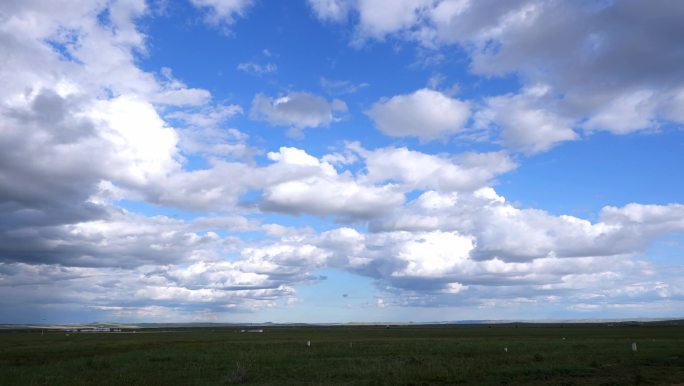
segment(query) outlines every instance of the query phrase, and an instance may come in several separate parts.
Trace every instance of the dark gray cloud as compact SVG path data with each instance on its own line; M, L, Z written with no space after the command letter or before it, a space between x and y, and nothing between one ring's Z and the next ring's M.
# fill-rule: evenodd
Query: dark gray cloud
M681 3L666 0L647 2L627 0L606 3L602 8L594 2L535 1L522 3L518 6L507 1L509 20L502 19L499 24L501 30L489 36L494 43L479 40L472 56L472 68L477 73L490 75L495 74L518 73L528 84L541 83L550 85L555 93L562 98L564 111L579 120L599 114L612 100L641 91L652 92L653 109L642 113L658 119L671 119L664 111L672 95L680 92L684 84L684 72L678 64L684 59L684 44L680 38L684 32L681 21L684 16L684 7ZM620 132L624 130L619 122L605 122L596 128ZM452 36L455 40L469 39L468 34L461 38L457 31L445 32L440 35L447 39ZM453 24L471 17L467 12L451 20ZM479 2L473 7L489 11L485 4ZM496 44L494 49L487 45ZM649 127L634 127L640 129Z
M79 117L82 100L63 98L51 90L44 89L36 94L27 108L5 108L0 111L3 119L0 123L0 210L1 215L0 229L10 230L20 226L58 225L101 217L105 212L95 204L87 202L88 198L95 193L108 157L109 150L104 142L95 136L92 121Z

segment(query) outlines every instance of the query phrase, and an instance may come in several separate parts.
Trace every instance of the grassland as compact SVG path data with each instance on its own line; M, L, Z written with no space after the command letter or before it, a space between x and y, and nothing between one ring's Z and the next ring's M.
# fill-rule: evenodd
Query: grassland
M264 385L435 385L447 384L492 385L588 385L673 384L684 383L684 326L651 324L641 325L617 324L523 325L397 326L387 329L383 326L287 327L265 327L263 333L240 333L240 327L165 330L151 329L130 333L49 333L42 336L40 331L8 331L0 333L0 385L218 385L241 384ZM631 343L637 342L638 352L632 352Z

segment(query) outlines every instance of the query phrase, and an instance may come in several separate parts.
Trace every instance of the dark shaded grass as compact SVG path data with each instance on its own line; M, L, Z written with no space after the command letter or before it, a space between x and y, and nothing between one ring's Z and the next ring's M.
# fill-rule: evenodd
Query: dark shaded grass
M580 385L671 384L684 382L684 327L676 326L530 325L497 325L493 326L405 326L388 329L377 327L273 327L260 334L237 332L240 328L180 330L168 332L77 334L51 333L44 336L34 332L0 333L0 385L221 385L242 384L265 385L463 385L508 385L519 384L542 385ZM631 352L632 341L638 342L639 352ZM311 348L305 345L311 339Z

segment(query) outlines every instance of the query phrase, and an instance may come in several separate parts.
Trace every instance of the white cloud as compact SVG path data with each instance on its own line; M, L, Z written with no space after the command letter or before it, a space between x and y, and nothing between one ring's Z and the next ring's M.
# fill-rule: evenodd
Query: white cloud
M621 95L603 106L581 126L587 130L607 130L619 134L624 134L640 130L651 129L657 126L655 118L655 111L657 103L652 92L646 91L640 91Z
M675 204L664 206L631 204L623 208L605 207L601 213L601 222L594 223L572 216L554 216L542 210L516 208L489 188L483 188L471 194L466 194L426 192L403 209L395 211L390 215L371 224L371 229L375 231L456 231L461 234L473 236L477 242L472 255L481 261L496 258L505 261L527 261L538 258L553 257L587 257L635 254L642 252L651 241L665 234L684 231L684 223L678 217L683 210L681 205Z
M242 107L238 105L215 105L217 106L205 107L198 111L175 111L164 116L168 118L180 120L191 126L201 128L214 128L230 118L243 113Z
M547 96L548 88L543 86L538 86L524 90L521 94L491 97L486 99L484 108L478 111L475 116L476 126L482 128L492 125L498 126L501 130L501 140L506 147L527 153L535 153L548 150L559 143L574 140L579 137L572 128L573 121L551 110L552 104L542 99Z
M201 89L189 89L185 89L169 90L161 92L154 97L155 98L151 100L156 103L180 106L183 105L203 105L211 99L211 95L207 90Z
M401 272L392 272L392 276L416 276L420 277L441 276L454 270L456 266L468 259L474 243L472 238L462 236L454 232L449 232L433 231L435 232L416 233L401 245L397 254L398 259L406 261L406 266ZM451 282L448 288L453 288Z
M171 174L157 180L152 184L139 189L145 200L155 204L189 210L211 210L228 211L235 208L241 195L247 193L254 184L255 177L251 175L253 168L242 162L236 162L217 159L212 160L211 168L187 171Z
M463 154L457 157L438 156L409 150L405 148L381 148L370 151L362 148L357 144L351 144L350 148L358 153L365 161L368 180L375 183L390 181L395 181L406 190L418 190L433 189L441 191L466 191L480 189L496 176L514 169L516 165L505 153L477 153Z
M349 0L308 0L309 4L318 18L324 21L331 21L340 22L347 18L348 13L353 2Z
M398 0L390 2L379 0L359 0L358 4L360 19L360 33L364 36L370 36L376 38L383 38L386 34L399 31L413 25L419 20L421 11L431 3L431 0Z
M521 80L522 88L518 93L489 98L480 117L493 123L502 130L501 138L506 146L528 153L546 151L558 143L578 138L572 129L602 130L620 134L653 129L670 120L682 122L678 109L681 91L684 85L678 63L683 42L675 37L684 33L680 21L684 14L684 9L666 1L651 3L632 1L585 3L536 0L489 1L444 0L432 1L406 0L391 3L369 0L349 3L352 12L358 15L356 42L370 38L382 40L388 35L418 42L428 49L440 48L444 45L459 44L468 54L471 62L470 69L475 76L496 76L515 75ZM531 97L527 91L544 84L549 96L543 98ZM401 130L380 129L394 135L407 135ZM391 126L403 127L399 121Z
M278 162L268 168L272 172L288 170L301 176L296 179L290 179L267 186L264 190L261 205L263 209L297 214L302 213L308 213L325 216L331 214L336 214L344 218L369 218L397 207L403 203L404 196L391 185L378 186L362 184L355 180L349 172L338 174L334 167L325 161L322 162L300 150L289 148L281 148L279 153L269 153L269 158ZM305 170L309 170L308 174L300 174Z
M248 9L251 7L254 2L253 0L190 0L195 7L207 9L207 13L206 18L209 23L217 25L218 24L224 24L229 25L234 23L236 17L243 17Z
M17 312L12 315L19 320L26 316L21 314L26 311L26 304L32 304L32 312L42 312L43 305L60 304L60 309L70 311L64 314L78 314L74 319L66 319L67 322L78 322L83 315L104 317L122 321L177 320L218 320L235 311L252 311L267 307L271 307L281 301L285 302L296 295L293 287L283 284L283 280L267 275L241 271L239 267L229 262L211 263L201 262L183 266L140 267L136 269L104 268L78 268L39 264L35 265L0 263L3 293L12 295L11 299L5 298L1 301L2 307L10 307ZM19 283L31 285L33 291L25 291Z
M263 120L272 125L281 126L291 126L298 129L319 127L328 125L336 119L335 113L346 112L347 108L346 104L342 101L336 99L329 102L325 98L310 93L302 92L294 92L287 95L276 98L272 98L262 94L258 94L253 98L250 115L253 119Z
M263 195L262 209L298 214L304 212L323 216L333 213L344 218L371 218L377 215L395 208L403 203L403 195L395 191L391 186L377 187L361 185L354 181L342 178L336 179L319 177L315 177L302 181L289 181L267 188Z
M115 2L109 5L95 2L75 2L42 4L26 2L3 2L3 7L11 17L2 20L2 28L5 33L3 45L12 52L12 58L3 64L3 74L13 74L3 77L3 92L5 96L23 93L27 88L37 90L42 88L55 89L64 97L66 93L100 95L102 88L107 88L114 95L129 93L152 94L160 89L152 75L140 70L134 63L134 52L145 52L145 35L136 29L135 20L147 12L144 1ZM106 9L110 12L109 24L101 24L93 17Z
M42 224L52 225L100 217L105 213L91 197L98 194L103 182L111 181L129 188L143 187L181 168L177 158L177 134L161 120L151 104L138 98L123 96L107 100L90 101L79 95L64 98L49 90L39 90L35 95L25 95L21 105L9 109L0 124L3 151L1 157L3 166L0 170L0 199L14 204L2 207L9 225L16 220L15 225ZM26 153L39 155L27 162Z
M631 203L621 208L613 207L612 206L604 207L601 212L601 220L609 224L619 224L624 227L629 224L644 227L648 226L654 231L669 231L678 230L684 227L684 205L680 204L660 205L647 205ZM632 228L628 231L634 231Z
M96 102L90 117L96 122L103 122L103 127L101 133L102 137L109 141L118 159L112 160L111 169L105 174L110 174L117 180L135 184L143 184L154 178L178 169L178 162L174 159L178 138L176 132L165 124L151 105L135 97L126 97L122 96L111 100Z
M321 86L328 94L335 95L351 94L355 93L360 90L369 86L366 82L357 84L347 80L337 80L321 77L320 82Z
M675 292L664 292L663 288L674 288L663 283L659 284L647 279L637 286L638 291L621 292L614 289L635 286L630 284L634 275L644 278L655 273L647 263L632 259L627 255L548 257L530 257L523 261L506 261L499 257L479 258L472 254L480 239L472 235L463 235L456 231L429 230L415 231L393 231L364 234L349 228L339 228L319 235L293 239L287 243L277 242L270 250L297 251L296 244L309 251L295 261L313 266L331 266L344 269L376 279L379 287L393 289L386 295L394 297L393 301L410 305L442 305L456 302L485 305L489 299L497 303L511 297L520 302L558 302L562 295L569 303L586 301L586 295L594 293L603 298L617 300L636 296L642 299L655 295L677 299Z
M517 165L503 153L468 153L452 158L436 156L400 148L382 148L371 151L363 149L357 144L351 144L346 155L315 157L300 149L286 147L266 155L272 164L261 167L239 162L214 161L210 169L173 173L163 179L156 180L156 185L144 190L147 199L161 204L195 209L226 210L237 204L240 196L250 191L261 192L260 206L262 210L297 214L306 213L323 216L331 215L346 219L367 219L395 209L403 203L405 192L417 190L436 189L442 191L473 191L484 186L497 176L511 170ZM354 175L348 170L339 171L329 162L335 162L341 167L353 163L358 154L365 163L365 172Z
M306 213L322 216L333 216L344 220L366 219L400 206L404 200L404 190L391 183L369 180L364 176L355 176L349 171L338 172L333 165L296 148L283 147L277 152L271 152L266 155L272 163L265 166L257 166L249 163L212 159L212 168L172 173L162 178L155 179L154 183L137 191L147 200L161 205L196 210L233 210L244 193L253 192L261 194L258 203L262 211L273 211L294 214Z
M680 205L660 206L629 205L623 208L605 208L599 222L594 223L570 216L554 216L543 211L515 208L488 187L469 194L427 192L403 209L388 213L382 223L371 226L373 232L365 234L350 228L339 228L316 235L311 233L275 242L269 251L297 251L299 247L309 251L293 261L318 267L326 266L344 269L375 279L378 287L388 289L395 302L410 305L442 305L457 302L488 307L509 298L528 303L547 302L557 303L562 296L568 304L585 302L590 293L617 302L651 297L677 299L683 291L675 292L670 279L663 281L663 272L636 257L653 240L670 233L684 231ZM616 291L616 287L634 289L629 291ZM635 277L641 277L642 284L634 283Z
M664 270L637 257L654 241L665 235L684 232L684 208L681 204L604 207L597 222L514 206L486 185L516 165L504 152L433 155L395 146L365 150L358 144L318 157L302 149L284 147L268 154L266 160L254 159L247 134L225 123L243 110L240 106L212 102L208 90L189 87L162 68L160 77L137 66L139 54L145 54L147 38L135 24L147 11L145 2L41 2L7 1L0 3L0 42L9 54L0 69L0 286L0 308L19 318L30 318L56 304L67 314L128 318L219 318L232 310L250 311L293 301L296 287L321 280L315 270L326 268L342 269L372 278L382 293L378 305L465 305L485 307L542 302L600 309L683 302L682 267L676 264ZM443 41L471 44L474 71L489 75L519 73L527 87L519 92L488 98L477 118L500 129L502 142L511 149L537 153L574 137L572 126L623 133L657 127L663 116L680 121L681 89L676 58L668 54L681 44L644 23L641 3L625 1L591 12L626 28L602 27L574 3L505 2L372 2L310 1L319 17L337 22L347 18L349 7L361 9L356 37L382 39L392 32L433 45ZM377 103L369 112L380 129L393 136L415 136L427 141L459 131L469 117L468 105L436 91L424 89ZM257 94L251 114L271 124L300 128L327 126L348 109L344 102L296 91L279 99ZM353 223L358 229L340 228L317 234L312 228L260 223L267 210L293 214L305 213ZM245 13L251 1L194 1L207 9L212 22L226 25ZM119 199L140 200L153 211L211 210L192 220L132 213L116 206ZM664 14L661 2L644 11L675 32L680 28L678 8ZM343 81L320 82L331 94L352 92L363 86ZM206 168L183 169L189 155L205 157ZM616 11L624 11L639 29L615 19ZM263 237L241 239L238 232L262 232ZM418 191L421 195L406 205L406 193ZM530 34L548 26L548 35ZM588 26L596 29L589 36L580 31ZM562 53L556 47L579 47ZM610 61L604 52L618 52ZM543 93L533 85L547 85Z
M11 15L0 22L2 45L13 54L0 71L3 87L0 91L0 211L1 260L70 265L108 265L117 259L120 267L159 260L174 261L187 255L179 247L176 254L160 249L161 258L149 250L150 242L143 230L135 237L122 237L113 230L119 219L105 203L110 197L122 198L132 189L152 186L156 180L181 169L177 145L178 134L160 118L153 103L164 92L190 90L169 75L166 81L158 81L154 75L143 71L136 66L135 55L145 51L145 36L136 29L135 20L147 12L143 1L103 3L75 2L2 2L0 13ZM92 233L83 239L83 227L107 222L111 227L102 231L104 238ZM107 239L117 245L107 250L122 252L116 258L98 251ZM165 102L187 103L196 97L179 99ZM96 16L106 11L108 19L100 23ZM189 239L178 232L176 241L181 244ZM199 99L205 99L208 94L199 91ZM137 243L145 239L146 248Z
M399 95L376 102L366 113L373 120L376 127L386 135L398 137L410 136L417 137L424 141L432 140L447 136L461 129L468 119L471 112L467 103L447 96L437 91L426 89L420 89L411 94Z
M160 70L163 77L161 84L163 89L149 99L155 103L178 106L195 106L205 104L211 100L211 95L209 91L202 89L192 88L188 88L184 83L173 77L172 71L169 67L165 67Z
M224 159L236 159L248 162L261 150L249 146L247 143L248 136L236 129L231 128L227 129L211 128L189 128L181 130L180 134L181 138L179 144L180 149L186 154L199 154L209 159L216 157Z
M165 118L181 122L184 127L175 129L179 136L178 148L185 154L199 154L209 158L216 157L231 159L240 159L247 161L260 152L259 150L251 147L247 144L249 136L241 131L231 127L226 127L228 119L244 113L240 105L213 105L194 110L174 111L165 115Z
M400 33L409 31L420 21L424 19L424 13L430 9L433 0L397 0L390 2L379 0L309 0L308 2L314 13L321 21L342 23L346 21L352 11L358 16L358 24L355 38L357 43L362 43L369 38L384 39L386 35L393 33Z

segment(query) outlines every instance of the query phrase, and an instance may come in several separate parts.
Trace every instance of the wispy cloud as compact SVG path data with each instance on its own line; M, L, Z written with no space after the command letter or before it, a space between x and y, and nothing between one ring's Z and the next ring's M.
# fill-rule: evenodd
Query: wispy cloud
M241 71L257 75L270 74L276 72L278 68L276 64L270 63L261 64L253 62L246 62L238 64L237 69Z

